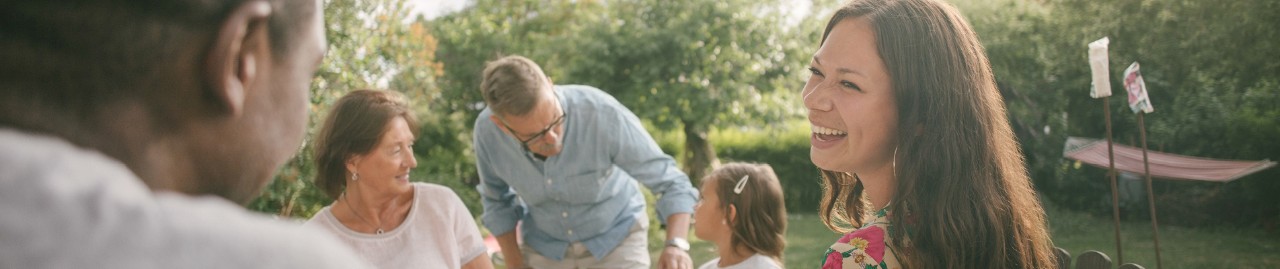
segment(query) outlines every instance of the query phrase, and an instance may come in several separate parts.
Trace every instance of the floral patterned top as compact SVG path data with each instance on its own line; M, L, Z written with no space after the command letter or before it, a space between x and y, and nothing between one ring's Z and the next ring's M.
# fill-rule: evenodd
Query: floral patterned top
M888 220L889 213L887 205L874 213L874 219L869 221L860 228L843 236L826 251L821 269L877 269L902 268L890 243L889 232L891 226Z

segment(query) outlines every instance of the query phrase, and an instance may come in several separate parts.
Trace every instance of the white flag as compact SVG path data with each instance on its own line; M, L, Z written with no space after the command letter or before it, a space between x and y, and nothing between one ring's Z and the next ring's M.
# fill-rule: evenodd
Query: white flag
M1108 50L1109 38L1105 37L1088 44L1089 52L1088 51L1092 78L1092 84L1090 96L1094 98L1099 98L1111 96L1111 86L1109 80L1109 63Z

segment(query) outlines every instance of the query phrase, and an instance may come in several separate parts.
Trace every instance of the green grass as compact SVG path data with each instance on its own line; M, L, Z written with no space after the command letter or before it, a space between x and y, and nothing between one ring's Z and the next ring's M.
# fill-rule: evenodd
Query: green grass
M1161 227L1161 252L1164 269L1188 268L1280 268L1280 236L1267 234L1260 229ZM1055 244L1076 255L1088 250L1097 250L1105 253L1117 262L1113 237L1113 226L1109 218L1095 216L1085 213L1049 208L1051 234ZM784 257L787 268L816 268L823 252L839 236L826 228L814 213L794 213L789 215L787 232L788 244ZM1147 268L1156 268L1150 223L1143 221L1122 222L1125 262L1140 264ZM717 256L712 243L691 238L691 253L695 267ZM656 262L662 245L658 239L665 233L651 228L651 243L652 257Z
M1280 268L1280 235L1267 233L1258 228L1234 228L1216 227L1194 228L1167 226L1160 228L1161 253L1164 269L1191 268ZM1100 251L1111 257L1118 267L1119 260L1116 254L1113 227L1109 214L1092 214L1061 209L1048 205L1047 210L1051 235L1055 245L1076 256L1090 249ZM784 252L784 262L787 268L817 268L823 252L839 235L827 229L815 213L791 213L788 217L787 248ZM1150 223L1146 221L1123 221L1121 227L1125 263L1138 263L1147 268L1157 268ZM696 238L692 229L690 233L691 249L690 254L696 267L718 256L712 243ZM652 218L649 234L651 258L656 263L663 245L666 232L658 228L658 222ZM644 193L649 203L649 215L653 216L653 196L645 189Z
M1160 228L1160 245L1163 267L1168 269L1185 268L1280 268L1280 255L1275 254L1280 250L1280 235L1269 235L1259 229L1227 228L1192 228L1165 226ZM1055 244L1075 256L1087 250L1097 250L1105 253L1118 263L1114 238L1114 227L1109 214L1102 216L1050 208L1049 213L1051 233ZM1156 268L1156 262L1151 223L1146 221L1126 221L1121 223L1121 233L1125 263L1138 263L1147 268Z

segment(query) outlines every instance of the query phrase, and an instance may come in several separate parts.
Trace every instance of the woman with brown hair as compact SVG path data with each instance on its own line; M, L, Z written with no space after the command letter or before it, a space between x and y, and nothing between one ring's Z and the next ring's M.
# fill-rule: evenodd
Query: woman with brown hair
M403 96L395 91L357 90L339 99L325 121L316 141L317 185L336 202L325 207L308 221L307 225L328 231L350 246L364 259L380 268L493 268L475 222L459 197L450 188L430 183L409 183L409 172L418 165L412 150L417 130L415 118Z
M829 248L822 268L1054 268L1044 212L1025 172L1025 165L1009 123L987 59L975 33L954 7L936 0L865 0L852 2L839 9L826 26L820 46L811 63L811 75L802 93L812 126L811 159L823 172L824 197L820 207L821 218L830 229L846 234Z

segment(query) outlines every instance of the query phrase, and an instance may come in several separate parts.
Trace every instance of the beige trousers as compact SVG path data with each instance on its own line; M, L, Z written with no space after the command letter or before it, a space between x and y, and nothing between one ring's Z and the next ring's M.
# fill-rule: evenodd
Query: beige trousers
M528 266L538 269L567 269L588 268L597 269L610 268L643 269L650 268L650 255L648 251L648 240L647 229L649 225L647 213L637 215L636 222L630 229L630 233L618 246L602 259L598 260L592 255L582 243L576 242L570 244L562 260L556 261L541 255L526 245L520 246Z

